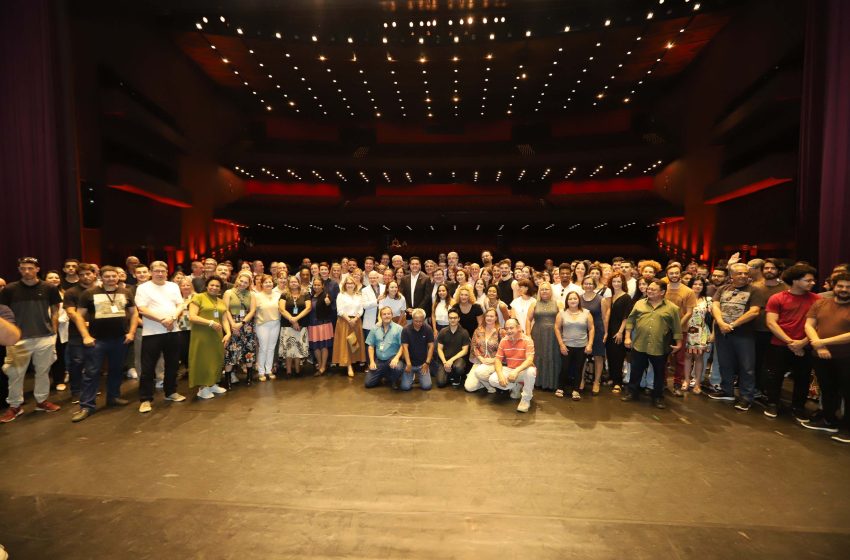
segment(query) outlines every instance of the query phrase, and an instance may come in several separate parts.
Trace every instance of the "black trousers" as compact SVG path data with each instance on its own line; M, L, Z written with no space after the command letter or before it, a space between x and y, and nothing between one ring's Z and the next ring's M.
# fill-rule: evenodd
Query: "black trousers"
M581 384L586 358L585 347L567 347L568 352L566 356L561 356L561 369L559 377L558 388L564 391L578 391Z
M622 385L623 381L623 367L627 352L624 343L616 344L610 337L606 342L606 352L608 364L608 373L614 385Z
M814 357L814 366L821 393L824 418L829 422L835 424L846 430L850 430L850 358L834 358L827 360ZM843 398L845 405L845 413L843 419L839 422L836 414L840 407Z
M154 396L156 364L161 354L164 360L164 387L165 395L169 395L177 391L177 371L179 363L181 346L180 332L168 332L170 333L144 336L142 340L141 362L142 368L139 389L139 401L153 401Z
M757 331L753 331L755 343L755 360L754 364L755 382L756 389L767 395L771 380L771 375L768 370L770 349L773 345L770 342L773 336L771 332Z
M767 351L765 383L763 389L770 403L779 405L782 387L785 373L790 371L793 383L792 400L792 409L801 411L805 406L811 379L812 363L812 357L807 351L801 356L797 356L785 346L777 346L771 344Z
M665 375L666 371L667 354L659 356L651 355L631 349L630 360L631 367L630 374L629 390L634 397L639 395L641 379L649 364L652 364L654 376L654 383L652 391L652 395L653 399L659 399L663 397L663 391L666 385Z
M56 339L56 349L57 359L51 366L50 374L51 380L51 387L55 388L55 386L64 383L66 370L65 357L65 353L66 343L61 343L57 334Z
M463 384L467 370L467 362L465 356L454 361L452 364L451 372L446 372L445 368L442 363L438 363L437 368L431 367L432 375L432 379L436 376L436 383L438 388L443 388L450 382Z

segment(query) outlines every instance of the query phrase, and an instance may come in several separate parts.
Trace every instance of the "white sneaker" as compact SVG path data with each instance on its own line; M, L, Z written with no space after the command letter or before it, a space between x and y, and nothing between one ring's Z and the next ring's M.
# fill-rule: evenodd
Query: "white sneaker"
M134 368L129 368L126 373L126 377L129 379L138 379L138 374L136 369Z
M510 396L511 399L517 399L521 398L522 388L519 383L515 383L514 387L511 389Z
M149 401L144 401L140 403L139 410L140 413L147 413L151 412L152 408L151 402Z
M213 393L208 387L203 387L197 392L197 397L201 399L209 399L214 398L215 395Z
M232 372L230 375L230 383L232 384L236 384L240 382L240 381L236 373Z
M517 411L523 413L528 412L528 411L530 407L530 400L522 399L519 403L517 407Z
M224 388L219 386L218 384L214 384L213 386L209 387L209 389L212 393L219 394L223 394L227 392L227 389Z
M496 393L496 388L491 385L488 383L484 383L484 386L488 394L491 394Z
M186 397L182 395L179 393L175 392L165 397L165 400L176 402L182 402L186 400Z
M155 384L155 388L158 390L162 390L164 387L164 380L160 379L158 380L157 380Z

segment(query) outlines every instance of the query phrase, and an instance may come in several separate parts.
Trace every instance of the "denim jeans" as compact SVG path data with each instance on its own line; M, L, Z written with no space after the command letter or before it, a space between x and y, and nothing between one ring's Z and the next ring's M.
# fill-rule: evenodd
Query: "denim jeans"
M417 366L412 366L410 372L403 371L400 386L401 391L410 391L413 385L414 375L419 374L420 388L423 390L430 390L432 387L432 382L430 372L430 365L429 368L429 372L425 373L422 372L422 365Z
M717 334L716 342L721 368L721 389L728 395L734 395L734 380L737 374L740 398L748 402L752 401L755 395L755 339L752 333L733 331L727 334Z
M399 360L395 368L390 367L390 360L381 360L375 359L376 368L373 370L371 369L366 372L365 385L366 388L372 388L380 385L382 378L386 377L392 386L401 378L405 365L403 360Z
M630 380L628 386L630 392L634 395L638 394L643 376L643 372L649 367L653 375L647 375L647 387L652 379L652 398L658 399L663 397L663 390L665 386L665 371L667 355L656 356L637 351L632 349L630 355L630 362L631 366L630 375Z
M65 360L66 368L69 374L69 378L70 390L72 395L80 395L82 388L82 374L85 362L85 348L81 341L75 341L69 340L65 348Z
M119 397L123 373L124 362L128 348L123 338L113 338L109 339L96 339L94 346L84 348L85 364L82 377L82 392L80 396L80 408L87 408L93 411L96 407L96 400L100 379L101 366L105 357L108 363L107 388L106 399L107 403Z

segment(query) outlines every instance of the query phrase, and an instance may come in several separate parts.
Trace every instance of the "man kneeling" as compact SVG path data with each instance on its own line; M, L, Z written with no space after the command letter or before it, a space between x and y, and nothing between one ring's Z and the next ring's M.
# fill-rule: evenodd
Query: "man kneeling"
M517 412L527 412L530 408L536 376L536 368L532 365L534 361L534 344L530 337L523 334L516 319L509 319L505 324L507 335L500 341L494 362L495 372L489 378L490 385L496 388L511 389L511 398L516 399L522 397L517 407Z
M404 327L401 336L404 360L406 365L400 386L401 391L407 391L412 388L415 374L419 375L419 382L421 390L429 390L433 387L430 372L430 364L433 358L434 346L434 337L432 329L426 323L424 310L416 307L412 312L412 323Z
M371 329L366 340L369 359L369 369L366 373L365 388L377 387L385 376L393 388L398 388L399 382L404 366L400 359L403 353L401 341L402 327L392 321L393 313L391 307L385 306L380 309L380 324Z

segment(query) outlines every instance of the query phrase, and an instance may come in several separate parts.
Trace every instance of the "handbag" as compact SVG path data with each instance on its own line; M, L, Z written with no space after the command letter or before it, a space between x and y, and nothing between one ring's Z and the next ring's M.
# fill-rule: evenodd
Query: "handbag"
M353 332L346 336L346 340L349 346L350 351L353 353L357 353L360 349L356 334Z

